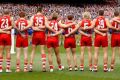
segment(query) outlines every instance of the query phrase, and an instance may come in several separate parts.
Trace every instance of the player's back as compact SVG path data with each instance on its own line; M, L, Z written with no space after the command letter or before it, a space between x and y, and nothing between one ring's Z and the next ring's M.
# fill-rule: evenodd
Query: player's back
M24 29L27 25L28 27L28 21L24 18L19 18L16 22L16 27L20 30ZM26 29L25 31L22 31L27 35L28 34ZM20 35L19 33L18 35Z
M0 17L0 29L4 29L10 27L11 25L11 17L9 15L5 15L5 16ZM1 32L1 37L11 36L9 35L11 34L2 33Z
M87 19L83 19L81 22L81 26L80 27L86 28L91 26L91 20ZM84 30L84 32L88 34L92 34L92 30ZM84 36L83 34L82 36Z
M120 27L120 24L118 22L114 21L111 22L111 23L113 27L118 28ZM120 33L120 31L112 30L112 33ZM120 18L118 18L116 19L120 21Z
M6 16L2 16L0 19L0 28L3 29L4 29L11 26L11 17L8 15L4 15Z
M96 28L101 29L106 29L107 28L106 21L105 17L103 16L98 16L96 19L95 26ZM97 36L101 36L102 38L102 35L96 33L95 35ZM106 31L102 31L105 32L106 34Z
M37 14L33 16L33 27L38 27L45 26L45 16L41 14ZM35 31L33 32L33 36L38 36L42 34L43 35L45 35L45 29L46 28L42 29L39 31Z
M41 14L37 14L35 15L34 16L33 21L33 25L36 26L44 26L45 24L45 16Z
M60 30L60 27L58 25L58 21L56 20L51 20L49 24L49 25L53 30L58 31ZM48 30L48 34L53 34L53 32L49 31ZM57 37L58 37L58 36L57 35Z
M75 30L75 25L73 25L67 28L65 28L65 34L69 34L74 28ZM69 24L74 22L73 21L66 21L65 24ZM75 35L73 34L68 37L75 37Z

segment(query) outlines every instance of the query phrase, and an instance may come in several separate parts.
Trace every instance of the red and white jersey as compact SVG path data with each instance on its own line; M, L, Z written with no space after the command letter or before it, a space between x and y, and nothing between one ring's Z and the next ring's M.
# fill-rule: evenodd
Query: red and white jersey
M21 30L28 26L28 21L24 18L19 18L16 22L16 27L20 30ZM26 35L28 35L28 34L27 30L26 30L22 32ZM17 35L20 36L20 34Z
M120 24L118 22L114 21L111 22L111 23L113 27L118 28L120 27ZM120 33L119 31L113 30L112 29L112 33L118 33L119 32ZM120 21L120 18L118 18L116 19Z
M86 28L91 26L91 20L87 19L83 19L81 22L80 28L81 27ZM84 32L88 34L92 34L92 30L85 30ZM83 34L82 36L84 36Z
M33 24L34 28L36 25L37 27L40 26L38 27L43 26L45 25L45 16L41 14L37 14L33 16Z
M64 29L65 30L65 34L69 34L74 28L75 30L75 25L73 25L69 27ZM68 37L75 37L75 34L72 34ZM68 24L72 23L72 21L71 21L67 22L65 23Z
M0 29L4 29L11 26L11 17L9 16L2 16L0 19Z
M49 24L49 25L53 30L58 31L60 30L60 27L58 25L58 21L56 20L51 20ZM48 34L53 34L53 32L52 31L48 31Z
M101 16L100 16L96 18L95 27L97 27L99 29L106 29L107 28L106 23L105 17ZM96 33L96 35L99 35L100 37L100 35Z
M45 16L41 14L37 14L35 15L34 15L32 19L33 19L33 27L38 27L45 26ZM33 34L33 36L37 36L41 34L41 31L35 31ZM45 32L45 29L42 29L42 32Z

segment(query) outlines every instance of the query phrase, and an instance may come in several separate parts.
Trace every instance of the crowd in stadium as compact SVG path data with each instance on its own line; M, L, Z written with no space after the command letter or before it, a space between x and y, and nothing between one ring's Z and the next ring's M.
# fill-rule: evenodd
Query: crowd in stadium
M7 8L11 10L11 16L12 14L15 18L16 19L18 18L18 14L20 10L24 10L27 14L28 19L29 18L34 14L35 14L36 11L38 7L42 6L44 9L44 13L45 11L46 16L50 16L51 13L55 11L61 12L60 13L60 15L65 18L66 18L66 15L70 14L74 14L75 18L75 20L79 20L83 17L81 15L85 10L86 12L86 10L90 12L92 16L92 19L94 19L97 15L98 10L101 8L105 9L105 16L109 18L111 18L113 15L113 13L115 9L116 8L118 7L114 4L105 4L107 5L99 4L100 5L96 4L90 4L84 5L86 4L76 7L77 6L72 6L68 4L58 4L60 5L56 4L39 4L35 5L19 4L0 4L0 6L1 12L2 10Z

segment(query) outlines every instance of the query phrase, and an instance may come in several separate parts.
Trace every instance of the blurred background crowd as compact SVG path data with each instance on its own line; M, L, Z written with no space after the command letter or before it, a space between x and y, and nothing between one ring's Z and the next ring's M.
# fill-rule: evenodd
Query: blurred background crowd
M6 8L10 10L11 11L11 15L15 18L15 21L18 17L18 15L19 11L23 11L24 10L26 12L28 20L33 14L35 14L37 10L37 8L42 6L44 11L44 14L48 17L49 17L51 13L55 11L59 12L59 13L62 18L67 18L65 17L69 14L73 14L75 18L75 20L80 20L82 17L82 12L86 11L86 10L90 12L92 16L91 16L93 20L97 15L97 13L100 8L103 8L105 11L105 16L108 18L112 18L114 10L120 6L115 4L116 3L102 4L84 4L77 6L78 5L66 4L49 4L51 3L47 4L16 4L10 3L8 4L0 4L0 13L2 13L3 9L7 9Z

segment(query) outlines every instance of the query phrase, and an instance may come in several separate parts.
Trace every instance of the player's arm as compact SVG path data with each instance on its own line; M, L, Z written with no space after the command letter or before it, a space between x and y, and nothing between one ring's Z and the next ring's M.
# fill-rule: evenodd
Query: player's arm
M86 33L80 30L79 29L79 33L83 34L82 35L90 37L91 35L90 34L86 34Z
M80 28L81 22L77 24L75 28L76 29L74 29L68 34L66 35L69 36L72 34L73 34Z
M96 28L96 30L104 32L107 32L108 30L108 28L102 29Z
M65 24L62 23L61 20L58 22L58 25L62 28L67 28L73 25L75 25L75 23Z
M113 27L108 19L106 19L106 24L108 27L109 28L114 29L112 30L117 30L117 28Z
M5 31L1 29L0 28L0 33L5 33L10 34L10 31Z
M114 18L112 20L117 22L120 23L120 21Z
M54 32L56 31L49 26L49 22L46 17L45 24L46 28L49 30L53 32Z
M64 29L59 30L61 31L55 32L57 33L50 35L52 36L56 36L64 32Z
M106 34L106 33L101 32L98 30L94 28L94 32L99 34L103 36L107 35Z

